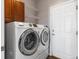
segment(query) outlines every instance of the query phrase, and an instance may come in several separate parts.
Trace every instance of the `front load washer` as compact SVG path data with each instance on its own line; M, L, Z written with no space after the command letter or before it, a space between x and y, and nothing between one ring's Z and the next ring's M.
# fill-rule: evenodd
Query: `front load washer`
M6 25L6 32L5 30L6 34L6 50L5 48L6 52L6 59L46 59L47 55L48 57L48 52L49 38L49 32L48 28L42 25L29 23L16 22L12 22L7 24Z
M40 48L42 47L38 48L41 41L39 37L39 34L37 32L39 31L35 31L37 27L33 27L32 24L28 23L16 22L12 22L7 24L6 25L6 44L5 42L6 46L6 49L5 47L6 53L5 52L6 55L6 59L39 59L37 58L40 54Z

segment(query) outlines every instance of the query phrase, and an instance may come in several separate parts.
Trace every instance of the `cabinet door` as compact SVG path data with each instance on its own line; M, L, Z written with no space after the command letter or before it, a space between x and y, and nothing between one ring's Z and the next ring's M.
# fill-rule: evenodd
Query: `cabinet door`
M14 21L24 21L24 4L23 0L5 0L5 22L8 23Z
M5 21L6 23L10 22L14 20L14 0L4 0L5 2L5 6L4 4L5 8Z
M15 0L15 20L18 21L24 21L24 2L23 2L19 0Z
M52 7L50 9L50 29L51 43L52 51L51 49L52 54L62 59L76 59L77 53L77 48L78 50L77 43L77 39L76 35L77 37L76 32L76 6L75 2L65 2L65 3L57 5L58 6Z

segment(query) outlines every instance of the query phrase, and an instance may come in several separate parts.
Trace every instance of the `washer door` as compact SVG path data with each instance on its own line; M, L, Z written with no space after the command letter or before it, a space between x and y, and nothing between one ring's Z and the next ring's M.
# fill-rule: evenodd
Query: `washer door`
M27 29L29 30L24 31L21 36L20 38L19 45L19 49L22 54L27 55L31 55L35 53L38 47L39 43L39 38L37 32L31 29Z
M41 43L45 46L49 39L49 34L48 30L44 29L41 33L41 38L40 36L41 40Z

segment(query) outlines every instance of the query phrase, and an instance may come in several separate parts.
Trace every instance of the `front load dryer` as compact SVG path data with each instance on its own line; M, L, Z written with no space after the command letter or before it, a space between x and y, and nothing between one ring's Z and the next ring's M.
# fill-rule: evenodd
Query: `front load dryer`
M40 41L41 39L40 47L43 51L42 52L38 58L39 59L41 56L41 59L47 59L49 52L49 29L46 27L44 27L40 34ZM43 57L42 58L42 56L43 56Z
M48 54L49 46L49 28L43 25L37 24L37 27L35 31L37 31L38 35L39 33L40 42L38 48L38 52L39 50L40 54L37 58L38 59L47 59L47 57L49 53Z
M41 45L39 47L39 45L41 41L39 38L39 34L38 34L36 30L35 32L34 26L33 28L32 24L28 23L16 22L13 22L6 24L6 50L5 48L6 52L6 59L40 59L42 58L37 58L40 54L40 48L44 47Z

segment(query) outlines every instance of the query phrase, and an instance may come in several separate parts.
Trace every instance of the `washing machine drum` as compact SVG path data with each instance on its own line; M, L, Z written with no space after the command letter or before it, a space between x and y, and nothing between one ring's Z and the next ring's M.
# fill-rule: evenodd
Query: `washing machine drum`
M37 33L37 32L32 29L27 29L29 30L24 31L21 36L20 38L19 45L19 49L22 54L27 55L33 55L37 50L39 43L39 37Z
M40 40L41 38L41 42L45 47L46 44L49 40L49 31L47 29L43 29L43 31L41 33Z

